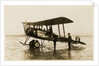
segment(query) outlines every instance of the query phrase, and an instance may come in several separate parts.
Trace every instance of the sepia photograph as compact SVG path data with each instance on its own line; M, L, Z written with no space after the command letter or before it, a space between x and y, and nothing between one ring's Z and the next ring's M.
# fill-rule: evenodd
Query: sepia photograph
M38 61L44 60L44 61L48 60L52 60L56 61L56 60L75 61L93 61L94 59L94 9L93 5L4 5L4 61L29 61L40 60Z

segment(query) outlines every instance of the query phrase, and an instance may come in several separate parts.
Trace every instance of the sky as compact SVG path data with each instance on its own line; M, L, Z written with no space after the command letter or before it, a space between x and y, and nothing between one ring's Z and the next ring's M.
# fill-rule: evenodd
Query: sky
M93 11L94 13L93 6L91 5L5 5L4 8L4 33L7 35L20 35L24 34L24 30L23 25L21 22L35 22L44 20L58 17L65 17L70 19L74 22L73 23L65 24L65 31L67 35L67 33L76 34L93 34L94 24L94 16ZM52 27L54 28L53 29L55 33L58 33L57 25ZM61 25L60 24L61 34L62 36L63 34L63 33Z

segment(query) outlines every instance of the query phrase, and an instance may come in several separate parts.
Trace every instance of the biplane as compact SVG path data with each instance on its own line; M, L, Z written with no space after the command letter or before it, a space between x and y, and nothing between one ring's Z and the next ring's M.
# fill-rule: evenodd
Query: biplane
M43 44L45 40L52 41L56 40L56 42L68 42L68 38L66 38L65 32L65 28L64 24L74 23L73 22L73 21L65 17L56 17L58 18L49 19L41 21L35 22L22 22L23 24L24 30L26 37L26 39L24 43L20 42L21 44L26 45L27 45L26 43L29 39L31 37L43 40L40 42L38 40L34 40L33 38L32 42L31 40L28 45L32 46L31 45L35 47L39 47ZM81 44L86 45L85 43L80 41L72 40L72 44L77 44L77 43ZM53 28L54 25L57 25L58 31L58 35L57 35L52 31L54 31ZM60 30L60 25L62 25L62 26L61 30L62 28L63 30L62 34L63 32L63 36L59 35L61 34Z

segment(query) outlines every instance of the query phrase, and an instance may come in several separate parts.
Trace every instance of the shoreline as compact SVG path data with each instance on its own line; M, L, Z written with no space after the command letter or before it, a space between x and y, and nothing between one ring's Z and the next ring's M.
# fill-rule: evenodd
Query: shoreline
M27 35L5 35L5 37L25 37ZM84 37L93 37L93 35L70 35L73 37L77 36ZM66 36L67 36L67 35L66 34Z

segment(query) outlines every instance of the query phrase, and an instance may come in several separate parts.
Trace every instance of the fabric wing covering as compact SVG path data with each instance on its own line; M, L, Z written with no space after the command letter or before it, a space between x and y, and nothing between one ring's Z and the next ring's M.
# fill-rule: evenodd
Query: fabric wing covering
M68 23L73 23L73 21L65 17L59 17L57 18L49 19L41 21L33 22L21 22L28 25L40 25L38 26L44 25L48 25L46 26L51 25L63 24Z

